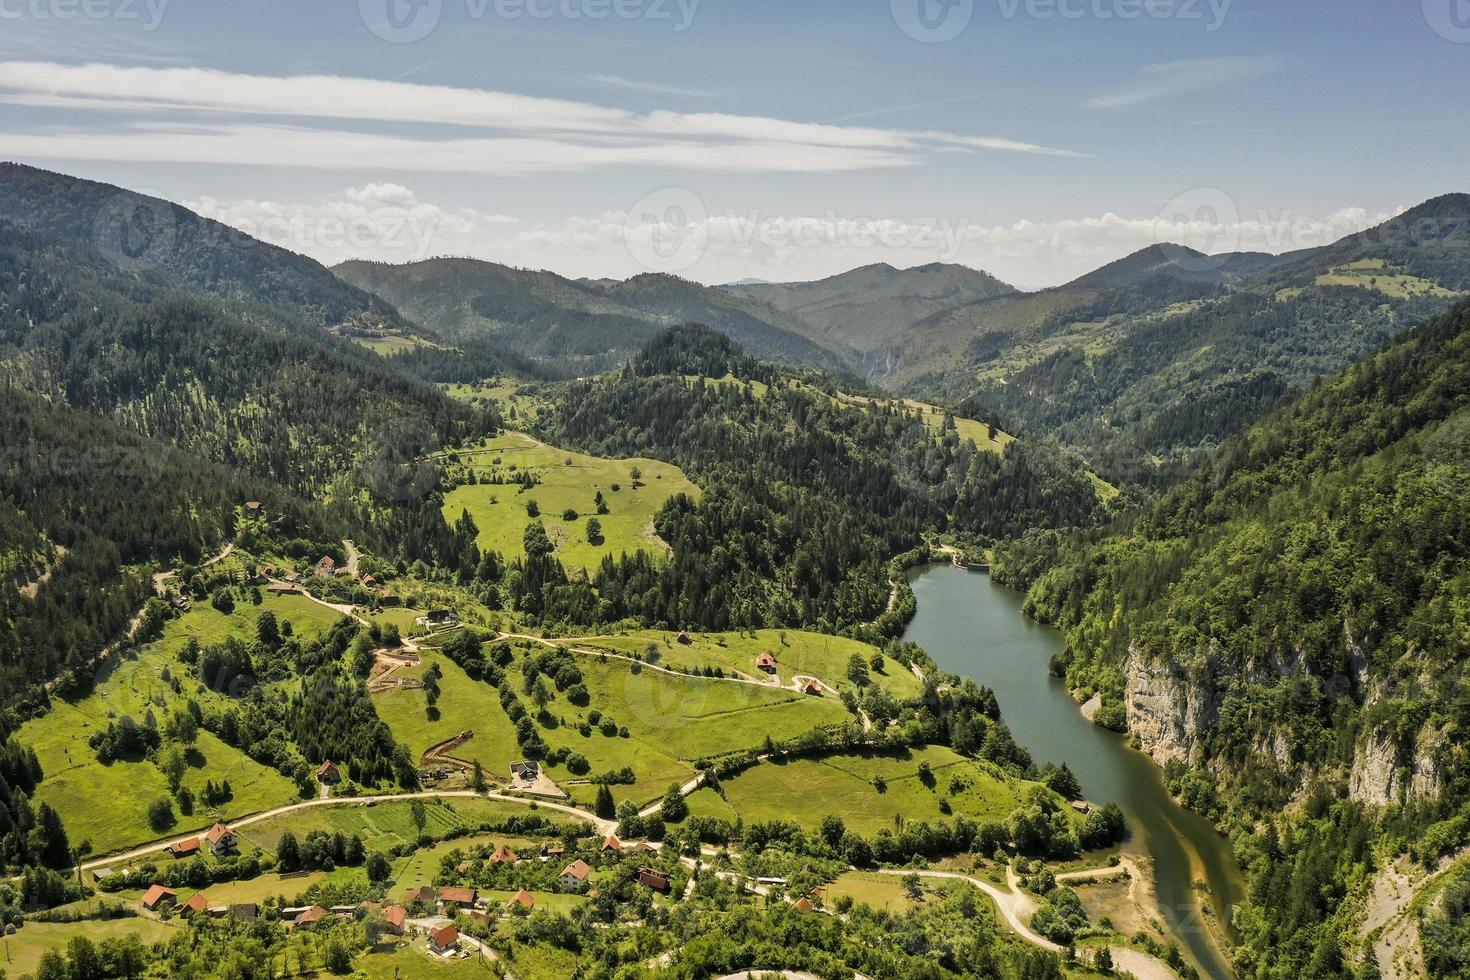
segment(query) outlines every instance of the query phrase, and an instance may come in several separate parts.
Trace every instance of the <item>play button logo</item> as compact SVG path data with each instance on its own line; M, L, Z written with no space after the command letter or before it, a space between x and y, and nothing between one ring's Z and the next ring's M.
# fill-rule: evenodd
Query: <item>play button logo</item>
M391 43L411 43L422 39L430 34L438 25L442 12L442 0L359 0L359 9L363 22L371 32L380 38Z

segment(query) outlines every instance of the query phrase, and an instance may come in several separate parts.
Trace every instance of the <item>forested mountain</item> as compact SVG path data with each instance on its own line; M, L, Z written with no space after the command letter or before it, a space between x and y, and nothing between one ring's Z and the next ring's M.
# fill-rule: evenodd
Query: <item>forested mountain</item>
M624 282L575 282L548 272L518 269L479 260L443 258L402 265L362 262L345 262L334 270L344 281L376 293L451 342L464 345L488 341L562 376L586 376L623 364L663 327L685 322L702 322L732 337L760 358L827 368L844 368L856 361L825 346L806 323L767 307L671 276L647 274Z
M990 299L935 316L915 325L881 383L934 391L953 400L966 398L1019 430L1049 432L1082 451L1104 476L1117 483L1166 484L1232 434L1406 329L1445 309L1470 286L1470 196L1452 195L1436 199L1376 228L1324 248L1271 256L1249 253L1208 257L1179 246L1153 246L1052 291Z
M883 407L859 408L748 359L735 343L708 328L690 326L661 333L627 369L616 375L571 386L542 421L541 432L555 444L610 457L649 455L683 466L705 491L699 503L676 497L655 520L659 534L673 549L673 562L657 562L642 554L605 562L593 581L597 597L544 587L547 572L532 562L521 582L543 594L534 612L556 619L586 617L600 600L605 620L628 616L666 626L802 625L837 630L872 621L884 612L890 592L886 560L919 545L924 531L949 529L983 540L1029 529L1091 523L1102 513L1097 491L1075 462L1042 444L1011 443L1003 453L983 451L948 429L939 439L914 411Z
M50 402L30 393L8 387L0 392L0 444L6 448L0 469L0 610L0 710L10 709L44 682L87 667L103 648L119 637L152 589L146 569L174 561L197 563L235 535L237 510L245 500L261 501L283 535L329 536L325 515L262 480L246 478L226 467L211 464L106 421Z
M935 263L902 271L882 262L813 282L733 284L721 287L730 294L756 300L803 319L835 341L856 349L870 360L897 344L907 327L934 314L1016 291L1012 287L984 272L958 265Z
M109 185L13 163L0 163L0 219L100 256L138 280L221 305L247 320L268 322L279 329L300 333L330 328L419 332L379 298L339 280L325 266L305 257L255 239L231 227L200 216L179 205Z
M1064 541L1047 535L1001 551L997 571L1014 584L1032 583L1027 608L1067 632L1066 655L1058 667L1081 696L1102 693L1104 721L1130 729L1147 751L1170 764L1169 779L1189 804L1226 821L1251 869L1252 898L1240 921L1246 938L1237 958L1248 977L1341 976L1355 962L1356 926L1372 873L1399 848L1430 864L1462 844L1470 811L1470 756L1458 734L1470 723L1465 675L1470 655L1470 307L1465 302L1304 396L1296 404L1226 442L1213 462L1115 534Z
M256 242L218 241L186 211L176 215L179 228L200 232L164 237L146 268L137 268L81 232L110 214L107 202L126 193L77 180L75 197L60 191L65 178L11 166L4 209L28 224L0 219L0 369L6 394L6 509L0 523L6 577L32 583L34 596L5 590L0 642L7 699L80 664L117 636L146 593L146 569L218 548L233 530L233 510L248 499L271 503L272 513L296 515L281 526L343 527L392 555L431 558L458 546L437 510L432 479L413 477L417 460L427 452L495 430L496 413L452 401L437 388L406 376L372 353L297 317L297 308L371 310L376 300L313 272L320 267ZM248 279L265 297L275 282L289 300L268 307L228 284Z

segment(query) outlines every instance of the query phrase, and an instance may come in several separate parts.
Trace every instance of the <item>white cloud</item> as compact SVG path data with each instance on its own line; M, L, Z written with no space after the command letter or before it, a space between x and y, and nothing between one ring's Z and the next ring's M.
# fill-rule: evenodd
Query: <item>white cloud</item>
M677 97L713 98L715 93L707 91L631 79L619 75L598 74L589 76L589 81L601 86L658 95Z
M979 150L1074 157L1082 154L1003 137L851 127L734 114L657 111L643 114L586 103L485 90L336 76L266 77L195 68L127 67L0 61L0 101L26 105L122 112L134 122L108 131L95 128L0 134L11 153L71 159L240 163L329 168L359 168L370 162L391 169L516 174L532 169L575 170L615 164L737 171L836 171L917 164L936 152ZM437 138L405 133L359 132L323 126L320 120L490 130L495 135ZM181 125L161 121L182 112L205 117L208 125ZM293 122L247 122L230 117L266 117Z
M648 263L647 228L636 213L642 206L534 223L468 209L448 210L421 200L412 190L395 184L368 184L311 203L201 200L184 202L196 211L332 265L352 257L404 263L438 255L469 256L516 266L548 269L568 277L622 278L650 271L672 271L711 284L753 277L782 282L816 279L879 261L906 268L938 261L983 269L1026 289L1063 283L1145 247L1163 242L1183 242L1203 234L1239 250L1282 252L1325 244L1376 225L1398 213L1346 208L1321 218L1285 213L1259 215L1202 228L1200 219L1127 218L1111 213L1093 217L986 225L962 215L776 215L741 209L709 210L694 199L668 253L687 254L682 246L695 241L697 261L673 271ZM629 246L630 228L638 240Z
M1199 92L1243 82L1266 75L1279 67L1273 59L1259 57L1221 57L1160 63L1148 66L1138 71L1129 83L1090 99L1089 104L1094 109L1114 109L1135 107L1179 95Z

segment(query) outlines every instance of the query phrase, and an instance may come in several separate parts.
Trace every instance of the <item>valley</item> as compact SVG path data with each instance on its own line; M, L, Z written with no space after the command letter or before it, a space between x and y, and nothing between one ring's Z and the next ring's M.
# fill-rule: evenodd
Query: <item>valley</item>
M465 258L324 266L150 197L118 195L178 222L167 251L142 271L116 263L90 232L106 186L8 165L0 217L0 432L13 464L0 468L0 919L10 968L38 977L290 976L697 977L772 970L823 977L1450 977L1460 966L1466 874L1465 725L1468 272L1440 242L1380 233L1280 257L1149 248L1057 288L1027 293L963 267L871 265L819 282L711 287L665 274L583 281ZM1470 199L1451 194L1392 219L1396 228L1455 218Z

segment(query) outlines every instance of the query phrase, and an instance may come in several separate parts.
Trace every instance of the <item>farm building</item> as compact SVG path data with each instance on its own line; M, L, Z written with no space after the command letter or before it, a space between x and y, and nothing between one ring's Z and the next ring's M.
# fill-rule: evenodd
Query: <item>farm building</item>
M641 868L638 873L638 883L654 891L666 894L670 889L670 882L667 875L654 869L648 868Z
M143 908L150 911L155 911L167 904L175 904L179 895L173 890L160 885L153 885L144 895L141 900Z
M232 829L221 823L216 823L206 835L214 856L221 857L231 854L238 853L238 837Z
M453 925L448 925L431 930L429 934L428 945L431 951L442 956L451 954L458 949L459 933Z

